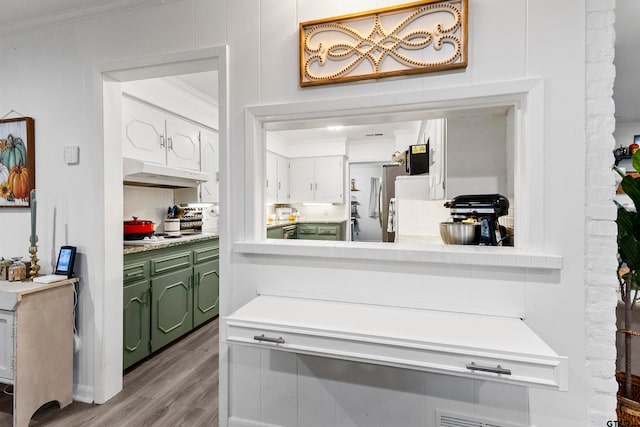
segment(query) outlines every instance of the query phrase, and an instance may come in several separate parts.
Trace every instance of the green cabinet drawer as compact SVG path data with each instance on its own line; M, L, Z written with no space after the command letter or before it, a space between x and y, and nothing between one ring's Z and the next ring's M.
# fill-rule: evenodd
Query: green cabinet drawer
M301 225L298 225L297 233L299 238L314 238L317 234L318 227L314 225L303 224L299 224Z
M125 285L147 278L149 274L149 263L144 260L143 261L139 261L128 263L125 262L123 274L123 279Z
M339 234L339 226L335 225L318 225L317 239L322 240L338 240Z
M183 268L190 267L192 262L192 251L188 250L156 258L152 258L150 261L150 268L152 276L166 273L175 270Z
M197 264L210 261L217 260L219 256L219 246L212 243L210 247L206 247L195 249L193 252L193 260L194 264Z

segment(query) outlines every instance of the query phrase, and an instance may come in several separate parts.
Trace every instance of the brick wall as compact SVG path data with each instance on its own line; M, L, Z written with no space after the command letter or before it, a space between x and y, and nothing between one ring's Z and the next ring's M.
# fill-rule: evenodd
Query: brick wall
M599 427L606 425L608 420L615 420L615 413L617 385L614 378L616 353L615 346L615 308L617 301L615 271L617 264L615 255L617 251L615 218L616 212L612 199L615 193L615 177L611 169L615 141L612 134L615 128L613 93L615 70L613 63L615 34L615 0L587 0L586 43L586 169L585 196L586 228L585 267L587 367L590 377L588 383L587 395L590 426Z

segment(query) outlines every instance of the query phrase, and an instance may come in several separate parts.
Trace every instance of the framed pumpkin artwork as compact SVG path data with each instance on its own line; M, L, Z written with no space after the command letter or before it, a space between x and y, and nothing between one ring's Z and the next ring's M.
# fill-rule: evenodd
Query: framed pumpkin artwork
M4 119L0 120L0 207L30 207L30 193L35 187L35 154L34 121L31 117L22 117L20 118Z

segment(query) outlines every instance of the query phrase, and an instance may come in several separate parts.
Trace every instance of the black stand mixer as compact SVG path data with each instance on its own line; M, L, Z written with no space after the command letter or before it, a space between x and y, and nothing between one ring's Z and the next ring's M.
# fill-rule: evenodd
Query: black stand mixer
M502 245L503 240L507 238L506 228L502 226L498 223L498 217L508 214L509 202L507 198L499 194L481 194L477 195L458 195L443 205L450 209L452 217L455 223L470 219L480 223L476 227L476 235L474 240L474 244L486 246L493 246Z

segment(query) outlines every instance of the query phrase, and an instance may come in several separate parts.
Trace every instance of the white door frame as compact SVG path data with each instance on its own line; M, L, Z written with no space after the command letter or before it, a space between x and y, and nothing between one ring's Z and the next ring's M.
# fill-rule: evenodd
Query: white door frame
M227 45L176 53L139 58L112 63L97 65L96 70L99 75L98 80L102 82L102 105L104 141L104 171L103 182L104 199L102 210L104 228L103 279L102 295L93 295L95 340L93 366L94 398L95 403L104 403L122 389L122 373L123 305L122 292L123 274L122 245L122 210L123 206L121 129L120 82L217 70L218 70L220 158L220 257L221 265L220 298L221 304L229 300L226 296L230 287L230 273L228 252L230 237L225 226L228 216L227 190L228 186L228 49ZM226 373L221 368L220 389L226 389L227 382ZM220 393L220 408L226 408L226 393Z

